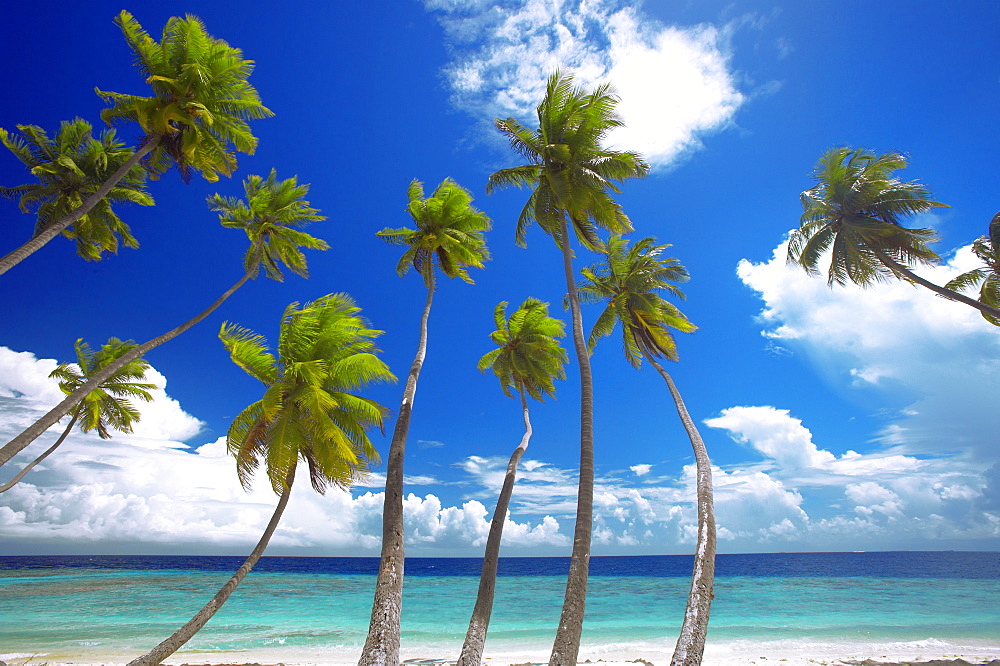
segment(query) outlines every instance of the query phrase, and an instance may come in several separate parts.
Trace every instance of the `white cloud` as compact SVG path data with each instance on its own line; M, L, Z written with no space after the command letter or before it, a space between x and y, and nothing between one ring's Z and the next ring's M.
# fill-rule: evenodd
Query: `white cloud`
M556 69L573 72L579 84L589 87L610 82L621 96L620 112L626 124L608 138L612 148L640 151L654 167L667 167L683 153L700 146L699 135L726 126L744 100L729 69L724 31L708 24L682 28L662 25L633 7L623 7L609 0L525 0L500 6L493 3L425 0L425 7L439 14L455 58L446 71L456 106L484 119L513 116L530 121L544 92L546 78Z
M995 458L995 434L1000 428L1000 329L987 323L973 308L941 298L924 288L898 282L865 290L854 286L829 288L823 278L811 278L799 268L785 264L786 243L780 244L769 262L755 264L743 259L737 269L739 279L759 293L765 306L759 318L769 339L805 355L829 381L848 387L882 391L888 396L913 400L881 435L883 442L901 447L905 452L971 451L976 455ZM918 271L937 285L978 264L968 247L962 247L943 265Z
M48 411L65 397L58 385L58 381L47 376L59 365L55 359L38 359L31 352L16 352L5 347L0 347L0 397L15 397L27 401L32 407ZM142 438L186 441L198 433L202 426L201 421L182 410L178 402L166 394L166 378L153 367L146 371L144 381L157 386L149 392L154 398L150 403L135 399L132 403L140 413L140 419L133 427L134 436ZM52 429L61 431L66 425L57 425Z
M769 406L730 407L709 422L759 454L763 459L714 469L716 514L724 549L742 551L802 548L867 548L917 540L923 545L950 539L948 547L1000 537L1000 520L995 513L996 471L957 455L916 456L897 451L831 454L790 411ZM0 496L0 538L11 552L35 552L46 548L83 552L177 552L246 553L259 537L277 501L265 478L258 478L248 494L240 486L223 438L191 448L178 441L198 423L161 390L162 413L149 412L150 431L106 440L76 432L60 450L32 471L21 484ZM688 551L696 538L695 466L653 477L651 464L638 464L623 472L602 475L596 479L594 541L598 553L650 553ZM507 458L471 456L453 465L460 476L447 476L439 494L407 494L404 507L408 554L481 554ZM353 493L333 489L321 497L301 477L269 550L272 554L376 555L379 547L384 477L377 475ZM578 481L575 471L528 458L522 462L504 532L505 554L566 554L570 545ZM0 349L0 437L13 434L36 418L56 396L46 375L55 362ZM5 479L57 436L51 431L1 470ZM449 486L464 489L461 500L442 501ZM432 477L412 477L408 485L441 483ZM156 384L166 386L166 380L153 370ZM889 363L884 371L897 377L898 371Z

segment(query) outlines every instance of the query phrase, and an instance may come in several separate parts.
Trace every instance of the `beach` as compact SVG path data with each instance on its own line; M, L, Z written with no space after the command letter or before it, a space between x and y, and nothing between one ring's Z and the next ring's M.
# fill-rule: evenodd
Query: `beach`
M769 648L749 650L745 655L708 649L702 662L703 666L759 666L779 664L783 666L1000 666L1000 651L993 649L960 654L913 649L896 653L876 654L889 651L881 650L863 654L839 655L828 654L829 647L817 646L814 650L801 654L774 652ZM273 661L257 661L252 654L243 655L244 659L236 661L221 661L218 654L204 653L185 653L163 663L170 666L355 666L357 660L317 660L315 655L309 660L284 659ZM107 655L102 658L76 659L68 655L0 655L0 666L37 666L44 664L51 666L124 666L128 659L120 655ZM582 654L578 664L599 664L603 666L667 666L670 662L670 653L662 653L653 656L655 661L645 658L623 659L584 659ZM524 655L495 655L484 657L483 666L546 666L547 654L534 654L524 661L519 661ZM413 657L402 660L401 666L455 666L455 660L424 657Z

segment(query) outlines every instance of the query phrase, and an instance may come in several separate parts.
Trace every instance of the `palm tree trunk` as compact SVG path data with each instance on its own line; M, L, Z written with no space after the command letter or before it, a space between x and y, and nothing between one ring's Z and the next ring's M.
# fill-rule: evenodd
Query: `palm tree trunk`
M190 320L160 336L135 347L96 373L42 417L0 449L0 466L4 465L15 455L26 447L73 408L104 381L128 363L142 356L152 349L176 337L204 319L216 309L256 273L256 268L246 272L241 279L225 292L207 308ZM258 261L263 248L258 248ZM256 266L258 262L254 261L252 265Z
M560 216L561 247L572 318L573 338L581 378L580 463L576 519L570 567L562 610L548 666L575 666L580 646L588 583L593 513L594 471L593 414L593 384L589 355L584 336L581 309L575 285L568 231L565 217Z
M667 384L681 421L688 435L696 460L697 477L698 533L691 584L682 628L672 656L671 666L697 666L701 664L707 634L711 604L713 599L716 541L716 533L711 466L705 445L672 378L658 362L647 354L643 354L651 365L656 368Z
M18 248L4 256L0 260L0 274L5 273L24 259L42 247L89 212L96 204L108 194L111 190L143 157L154 149L160 143L161 135L157 134L152 137L142 146L90 196L82 202L82 204L67 215L46 227Z
M32 469L46 458L59 447L71 431L79 418L79 412L76 412L65 429L52 446L34 460L27 465L7 483L0 487L0 493L7 491L15 485Z
M528 446L532 431L526 399L522 388L519 392L522 407L525 430L520 443L510 458L502 487L493 516L484 554L482 570L477 597L464 644L456 666L480 666L494 600L500 544L504 525L516 477L518 464Z
M155 666L174 653L188 641L208 622L227 600L244 578L249 574L264 552L286 507L291 492L295 471L294 463L286 479L286 486L280 497L272 516L260 540L248 558L231 578L195 616L168 638L159 644L148 653L129 662L127 666Z
M428 320L435 288L433 275L421 321L417 353L409 372L387 459L383 515L383 528L380 565L376 583L369 630L358 666L399 666L400 624L405 557L403 511L403 472L405 448L418 379L426 354Z
M883 264L899 276L909 281L914 282L950 300L957 301L975 308L983 313L1000 319L1000 309L988 305L965 295L937 285L917 275L904 266L898 263L882 250L873 248L873 251Z

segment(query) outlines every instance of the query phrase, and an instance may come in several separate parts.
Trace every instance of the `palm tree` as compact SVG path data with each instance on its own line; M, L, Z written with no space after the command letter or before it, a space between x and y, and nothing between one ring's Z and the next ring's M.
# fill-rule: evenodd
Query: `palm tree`
M973 244L973 251L984 264L984 266L965 273L948 282L944 288L959 291L979 287L979 301L984 304L993 308L1000 308L1000 212L993 217L989 227L989 234L980 237ZM982 315L986 320L995 325L1000 326L1000 318L983 310Z
M422 183L414 179L409 185L407 210L417 228L387 228L377 233L388 243L407 247L397 265L397 273L402 276L412 268L420 273L427 288L427 296L421 319L417 353L410 368L392 437L386 469L381 555L368 635L359 662L360 666L396 666L399 662L400 620L405 556L403 514L403 465L407 436L418 379L426 354L427 326L436 284L436 267L448 278L458 277L468 283L473 284L466 267L482 268L489 255L483 235L490 226L490 219L471 205L472 198L469 192L450 179L445 179L429 198L425 198Z
M140 419L139 412L128 399L136 398L147 402L153 400L148 391L157 387L153 384L140 382L149 366L145 359L139 358L126 364L92 391L70 412L71 420L52 446L25 467L7 483L0 486L0 492L4 492L18 483L28 472L45 459L59 447L78 422L83 433L95 430L103 440L111 437L110 428L124 433L132 433L132 424ZM76 341L77 364L63 363L50 373L48 377L59 379L59 387L64 394L70 394L89 377L137 345L132 341L125 342L113 337L97 351L92 350L81 338Z
M92 126L80 118L62 122L58 134L52 139L42 128L32 125L19 125L20 136L0 128L0 141L37 177L39 182L10 187L0 187L0 195L10 198L18 198L21 211L27 213L37 211L37 219L33 235L37 235L81 206L84 200L104 183L110 174L118 170L133 153L116 139L115 130L107 130L95 139ZM146 172L138 164L129 170L91 210L62 231L64 236L76 240L77 252L84 260L99 261L104 251L116 253L120 243L126 247L137 248L138 244L129 227L113 210L112 204L131 203L147 206L153 205L153 199L145 190Z
M935 265L940 259L926 244L937 240L936 232L930 228L912 229L901 226L900 219L946 205L932 200L930 190L916 181L902 182L893 177L894 172L907 166L906 156L893 152L877 155L868 149L832 148L820 158L813 172L817 185L801 194L803 209L799 228L791 233L787 255L789 263L798 263L811 275L820 275L819 264L827 250L831 250L827 284L843 285L850 281L863 287L895 279L902 279L925 287L946 298L964 303L994 317L1000 317L1000 309L932 283L914 274L909 268L914 265Z
M662 290L683 299L683 294L672 282L687 281L687 270L675 258L660 259L660 254L669 245L656 245L654 238L644 238L630 248L627 240L615 235L609 239L604 261L581 271L587 281L578 287L581 300L589 303L607 301L607 305L596 321L588 341L591 350L598 339L611 334L620 321L622 328L625 356L632 366L639 370L643 359L647 360L665 380L695 455L697 475L698 532L691 586L681 633L672 657L672 666L693 666L701 663L705 642L713 593L716 541L711 466L705 445L672 378L657 359L677 360L677 348L671 331L693 332L696 327L674 306L659 295Z
M250 279L256 278L262 267L269 278L283 280L280 263L302 277L307 277L306 260L299 247L325 251L328 243L295 229L310 222L326 219L304 199L309 186L297 184L296 177L279 182L273 169L268 178L252 175L244 181L246 203L234 197L213 196L208 199L210 209L219 213L222 225L229 228L242 229L250 241L242 277L207 308L181 325L132 349L90 378L35 423L0 449L0 467L55 423L103 381L130 361L145 355L152 349L178 336L208 316Z
M299 459L307 464L313 489L322 494L330 486L346 489L368 473L368 462L379 458L366 433L373 426L381 428L386 409L376 402L353 393L373 382L396 380L385 364L377 356L373 340L383 332L372 329L350 297L344 294L331 294L298 308L298 303L289 304L281 320L276 360L263 337L245 328L223 322L219 335L235 363L266 386L264 396L241 411L228 430L227 447L236 459L238 476L245 489L250 490L254 473L263 458L271 486L280 499L259 543L236 573L190 621L148 653L130 662L129 666L154 666L180 648L214 615L259 560L275 530L289 499Z
M514 151L527 160L527 164L498 171L489 176L487 192L510 186L534 188L519 216L515 240L523 247L527 225L534 221L555 240L561 251L572 317L573 338L581 379L581 456L577 511L570 569L563 608L550 659L551 666L575 665L579 650L586 597L592 527L594 474L593 453L593 398L592 379L579 303L576 293L568 228L571 224L578 240L589 249L599 249L602 245L595 228L599 227L622 233L632 228L629 220L610 194L619 192L616 182L647 174L648 166L637 153L608 150L600 145L609 131L623 124L614 110L618 100L609 86L601 86L589 93L573 85L573 77L556 72L548 80L545 96L537 108L538 128L530 131L512 118L495 120L495 125L508 139Z
M480 358L477 366L480 371L493 370L505 395L512 397L511 389L516 390L520 399L525 429L520 443L511 455L502 487L493 516L486 546L477 597L464 644L456 666L480 666L493 605L501 538L519 462L527 448L532 432L526 394L542 402L545 394L555 397L554 379L565 379L564 365L569 358L557 339L565 336L563 321L548 316L548 304L529 297L507 320L506 315L507 302L501 302L494 311L496 329L490 337L499 346Z
M209 182L217 181L220 173L229 177L237 166L231 148L249 154L254 152L258 140L250 132L248 121L274 115L261 102L257 91L247 80L254 68L253 61L243 59L241 51L208 34L203 23L195 16L171 17L165 25L160 42L155 41L128 12L123 10L115 19L135 57L135 62L144 80L151 86L153 94L147 97L96 90L98 94L113 106L102 111L102 119L114 126L136 121L144 132L139 148L76 208L49 223L43 231L0 260L1 275L84 216L141 162L154 178L176 163L184 181L188 180L192 171L198 171Z

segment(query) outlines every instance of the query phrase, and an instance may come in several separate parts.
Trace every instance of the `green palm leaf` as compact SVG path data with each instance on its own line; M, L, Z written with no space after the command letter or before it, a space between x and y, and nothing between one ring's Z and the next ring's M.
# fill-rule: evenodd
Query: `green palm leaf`
M292 303L281 318L277 359L268 349L263 337L241 327L225 324L219 334L234 362L267 386L263 399L249 406L234 420L227 437L227 446L237 459L237 472L244 487L248 487L260 462L264 461L272 488L279 494L286 490L288 475L299 458L307 463L313 487L320 493L330 486L346 487L368 472L368 460L377 460L377 454L366 433L373 426L381 429L387 410L377 403L350 393L374 382L396 380L387 367L377 356L372 340L382 333L371 328L351 299L344 294L332 294L302 306Z
M207 181L217 181L220 175L231 176L238 163L230 145L237 151L252 154L258 144L246 121L268 117L274 114L262 104L256 89L246 81L253 72L253 61L244 59L241 51L209 35L201 20L191 15L170 18L165 25L159 42L153 39L128 11L122 11L116 19L142 77L152 87L152 96L140 96L95 90L111 106L102 112L102 119L113 125L137 122L144 132L144 143L155 142L157 147L142 161L145 168L156 177L176 163L183 179L187 180L192 172L199 172Z
M791 233L788 249L788 262L800 264L811 276L821 274L820 263L829 251L828 284L845 284L850 281L863 287L900 278L897 271L882 260L883 254L902 266L933 265L940 259L927 245L938 240L933 229L912 229L901 226L902 219L946 205L932 200L930 190L916 181L902 182L894 177L894 172L907 166L906 157L898 153L875 154L865 149L834 148L822 156L812 172L818 184L800 195L803 209L799 228Z
M118 141L114 130L107 130L94 138L91 125L81 119L62 122L56 137L52 138L40 127L29 125L18 125L19 135L0 129L0 140L29 170L38 182L11 187L0 187L0 195L10 198L18 198L21 212L36 213L35 236L70 214L101 187L132 155L133 151ZM153 199L145 190L146 173L137 165L112 187L108 194L62 233L68 238L75 240L78 254L86 260L95 261L102 259L105 252L116 253L121 246L137 249L138 243L127 224L119 218L113 207L118 204L153 205Z

